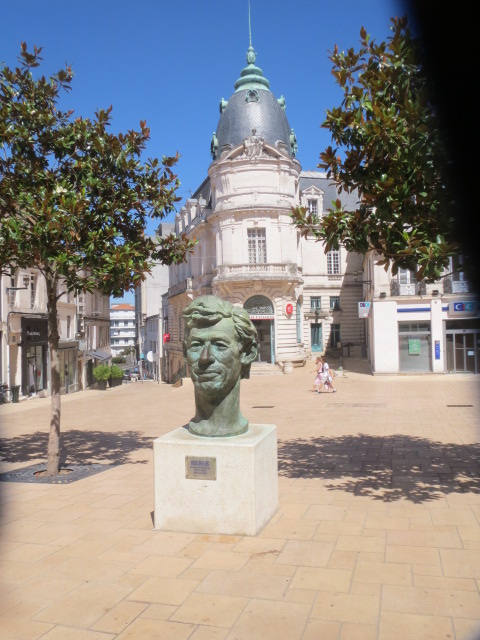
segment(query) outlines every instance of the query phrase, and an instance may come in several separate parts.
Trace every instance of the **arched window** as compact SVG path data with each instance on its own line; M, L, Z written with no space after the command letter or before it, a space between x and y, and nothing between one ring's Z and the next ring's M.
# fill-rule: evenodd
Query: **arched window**
M274 316L274 310L273 303L269 299L264 296L260 295L256 295L251 297L245 302L244 307L250 316Z

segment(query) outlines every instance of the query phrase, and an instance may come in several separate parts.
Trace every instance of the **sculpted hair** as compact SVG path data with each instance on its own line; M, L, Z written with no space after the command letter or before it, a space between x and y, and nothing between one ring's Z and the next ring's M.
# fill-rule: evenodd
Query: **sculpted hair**
M184 310L182 314L185 322L185 329L183 347L184 357L186 354L188 337L192 328L202 328L212 326L216 324L225 318L231 318L233 323L235 332L242 347L242 351L247 354L257 349L257 332L247 313L243 308L234 306L230 302L222 300L215 296L201 296L190 303ZM249 378L251 363L242 366L241 378Z

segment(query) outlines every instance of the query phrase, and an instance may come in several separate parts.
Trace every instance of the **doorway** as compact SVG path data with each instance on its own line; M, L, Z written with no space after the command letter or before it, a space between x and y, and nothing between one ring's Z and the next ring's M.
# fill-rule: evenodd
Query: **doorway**
M44 389L44 379L43 375L44 371L43 354L43 346L29 346L26 351L27 373L27 395L36 395L36 393Z
M311 323L311 352L321 352L323 348L322 331L322 323Z
M245 302L244 307L248 314L257 331L257 337L258 349L257 362L275 364L275 327L274 323L275 317L273 304L267 297L260 295L254 295Z
M274 362L273 325L273 320L263 320L251 319L257 331L257 337L258 349L257 362L272 363Z
M447 371L455 373L479 373L480 367L480 333L473 330L461 330L457 331L448 331L446 334L446 345Z

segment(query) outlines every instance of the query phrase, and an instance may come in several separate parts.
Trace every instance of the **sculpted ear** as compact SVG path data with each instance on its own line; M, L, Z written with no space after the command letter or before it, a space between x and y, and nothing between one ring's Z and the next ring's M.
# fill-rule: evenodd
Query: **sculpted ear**
M258 353L257 344L252 341L246 346L242 352L241 358L240 360L242 365L248 365L252 363L256 358Z

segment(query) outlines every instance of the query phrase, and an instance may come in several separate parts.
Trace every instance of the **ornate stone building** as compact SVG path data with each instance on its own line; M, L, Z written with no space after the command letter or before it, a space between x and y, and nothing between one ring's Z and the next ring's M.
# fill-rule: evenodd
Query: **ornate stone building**
M323 173L303 172L298 160L296 136L287 119L285 97L275 98L263 73L255 64L255 53L251 44L247 52L247 65L234 85L235 91L229 99L220 101L220 118L211 142L212 161L206 178L175 218L175 232L198 240L196 250L187 263L171 267L169 277L166 358L169 380L182 371L183 363L181 342L183 338L182 310L192 298L212 293L246 308L259 333L259 362L277 364L291 361L295 364L303 364L310 353L323 353L329 348L336 350L347 344L361 355L365 341L364 321L358 317L358 303L362 295L362 285L355 280L354 274L362 269L362 257L343 250L326 252L311 238L303 238L291 222L291 207L303 205L322 214L338 196L348 204L348 196L339 194Z

